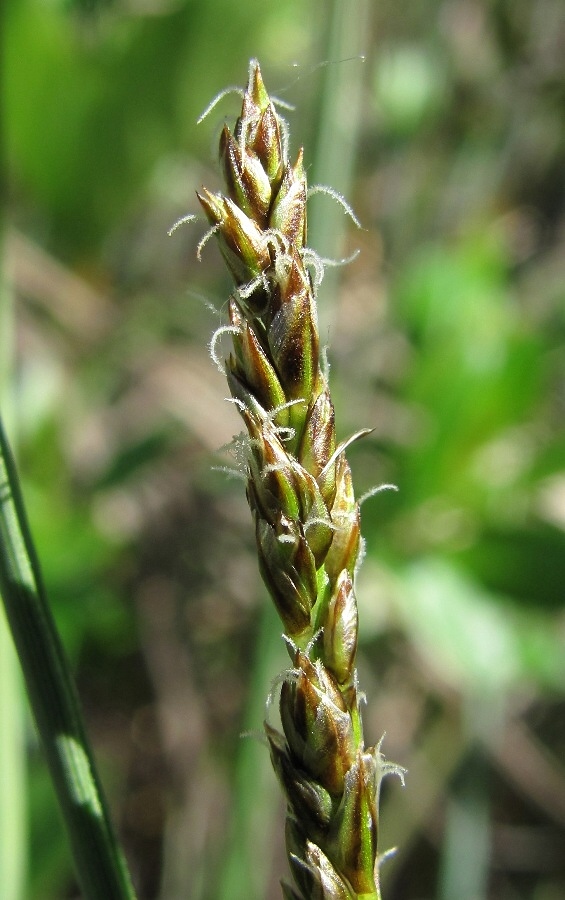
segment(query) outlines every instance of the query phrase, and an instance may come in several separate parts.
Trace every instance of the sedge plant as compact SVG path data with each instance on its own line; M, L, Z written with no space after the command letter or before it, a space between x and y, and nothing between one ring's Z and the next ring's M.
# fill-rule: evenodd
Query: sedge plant
M307 187L302 150L294 163L289 162L287 127L265 88L257 61L251 61L241 113L232 132L226 125L221 133L219 152L225 192L197 194L235 284L229 303L229 323L216 331L210 349L217 362L217 340L227 331L233 346L224 366L231 395L245 425L245 433L232 444L234 456L247 481L247 497L254 519L260 571L281 619L291 663L280 677L280 723L264 722L272 762L287 801L286 842L293 883L282 883L285 900L379 900L378 807L380 785L384 774L403 770L385 761L378 746L365 747L356 667L358 612L354 582L361 551L360 514L344 449L352 442L337 443L333 407L321 360L317 322L316 291L323 273L323 263L306 245Z

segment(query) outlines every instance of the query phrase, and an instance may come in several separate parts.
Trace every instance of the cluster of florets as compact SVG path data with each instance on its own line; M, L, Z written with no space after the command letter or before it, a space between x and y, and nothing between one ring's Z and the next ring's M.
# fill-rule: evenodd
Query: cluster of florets
M261 573L282 620L293 664L282 680L280 711L282 732L265 723L273 763L288 800L287 841L290 862L298 891L284 884L285 897L295 900L346 900L357 897L378 898L377 847L377 804L380 781L386 769L378 748L364 749L355 670L358 618L353 582L360 546L359 512L343 445L336 446L333 406L321 367L314 287L306 263L315 257L306 247L306 182L301 151L294 165L287 161L285 127L265 89L257 63L253 62L240 116L233 133L225 126L220 139L220 156L227 193L215 195L204 189L198 196L236 285L229 304L230 324L219 331L230 331L234 348L225 364L229 388L247 429L247 496L254 516Z

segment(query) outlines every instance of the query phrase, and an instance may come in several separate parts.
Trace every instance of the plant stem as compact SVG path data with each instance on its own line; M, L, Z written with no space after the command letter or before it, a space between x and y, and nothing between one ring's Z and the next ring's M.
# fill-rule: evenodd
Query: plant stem
M232 819L224 869L215 900L259 900L265 896L272 854L274 821L279 810L276 793L276 785L271 777L270 762L262 744L252 736L253 729L264 713L265 703L263 688L273 670L273 660L282 665L282 658L278 623L274 607L265 604L261 616L247 706L236 766L234 793L232 799Z
M0 799L0 881L4 900L24 900L24 892L26 861L26 836L25 813L26 787L24 736L25 732L21 686L17 661L5 617L0 607L0 735L0 770L2 774L2 787Z
M24 696L18 663L5 617L0 608L0 736L0 771L2 775L0 793L0 881L4 900L23 900L25 892L27 853L26 814L27 798L27 772L25 750L25 713ZM14 352L14 313L13 290L7 274L6 227L4 213L0 211L0 407L7 411L9 422L13 420L13 407L11 387ZM6 170L3 145L0 140L0 209L5 211L6 185Z
M135 896L124 859L112 829L82 721L77 694L61 642L50 611L26 516L15 465L3 426L0 420L0 586L9 625L22 668L30 702L59 801L71 846L79 881L86 900L134 900Z

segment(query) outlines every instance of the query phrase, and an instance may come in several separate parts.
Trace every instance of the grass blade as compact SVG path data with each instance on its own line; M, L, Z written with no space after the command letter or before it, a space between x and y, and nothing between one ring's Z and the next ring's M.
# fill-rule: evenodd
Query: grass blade
M135 896L121 851L114 836L82 722L77 695L62 645L49 608L37 558L27 521L15 465L3 427L0 421L0 586L9 625L22 668L28 694L62 812L73 854L78 879L87 900L132 900Z

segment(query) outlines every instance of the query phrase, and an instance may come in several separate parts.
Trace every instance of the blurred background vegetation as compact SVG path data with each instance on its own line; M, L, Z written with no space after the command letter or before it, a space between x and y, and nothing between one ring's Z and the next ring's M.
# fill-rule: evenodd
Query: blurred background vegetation
M252 529L242 487L210 467L225 463L219 450L241 428L206 349L211 332L225 319L229 284L212 243L194 259L204 222L166 234L179 215L197 211L194 189L219 186L215 148L222 121L237 116L238 97L227 97L198 128L195 120L221 87L244 83L249 57L259 57L269 91L297 107L289 116L293 153L304 143L310 183L328 183L349 198L365 228L357 232L327 196L311 199L309 243L325 256L360 255L350 266L328 271L319 295L322 340L328 344L339 437L368 425L376 430L349 451L359 496L379 482L395 482L400 492L377 495L362 506L367 555L357 585L361 614L360 679L367 696L366 739L373 744L386 730L385 755L409 768L406 788L386 782L381 800L382 848L400 847L383 869L384 900L563 900L565 887L565 25L562 0L276 0L5 0L3 11L4 228L0 366L5 410L16 443L29 512L57 622L71 659L104 782L141 900L275 900L285 871L282 804L264 746L241 733L259 731L271 680L285 663L278 625L258 578ZM54 798L4 634L0 644L0 837L3 897L12 900L56 900L78 896Z

